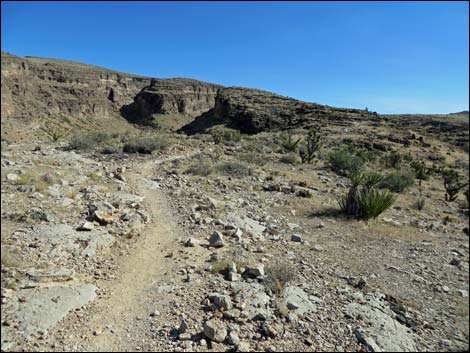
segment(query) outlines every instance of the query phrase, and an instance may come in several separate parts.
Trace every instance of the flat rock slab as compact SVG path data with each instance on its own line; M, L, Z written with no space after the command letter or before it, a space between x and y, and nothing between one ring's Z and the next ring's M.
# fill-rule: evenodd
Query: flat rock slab
M73 286L53 286L40 288L24 289L17 292L17 297L23 300L11 300L5 309L9 312L13 314L14 321L18 322L19 330L14 329L10 334L15 334L19 333L25 337L39 334L51 329L71 311L81 307L93 300L96 296L96 286L89 284L82 284ZM11 327L2 328L2 342L3 340L4 329L8 331ZM5 332L7 340L9 335Z
M96 229L86 232L81 232L66 224L60 224L56 225L49 225L38 227L37 231L38 237L46 246L52 248L51 252L57 253L59 256L61 252L76 253L82 256L92 257L96 254L97 250L109 247L114 242L114 238L106 230ZM51 253L50 255L55 255Z
M316 310L316 305L310 301L309 296L302 288L293 286L285 287L283 294L283 298L287 307L292 311L301 316L305 314Z
M262 225L258 222L246 216L237 214L233 214L228 220L233 223L238 227L243 230L244 233L247 233L257 237L262 235L266 228L266 227Z
M394 319L394 315L388 304L379 298L372 296L366 296L366 304L355 303L351 303L346 306L346 313L353 318L359 318L365 323L364 327L356 329L356 335L359 341L363 344L370 350L374 352L412 352L417 350L411 330Z

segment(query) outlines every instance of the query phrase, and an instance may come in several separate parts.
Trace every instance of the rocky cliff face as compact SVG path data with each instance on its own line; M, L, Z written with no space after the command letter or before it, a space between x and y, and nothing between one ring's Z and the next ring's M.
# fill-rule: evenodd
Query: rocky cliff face
M152 79L151 83L140 91L136 96L132 105L129 105L125 114L129 116L129 120L135 120L136 122L147 123L152 121L161 114L182 114L194 117L200 115L214 107L216 95L222 86L189 79L176 78L174 79Z
M352 120L372 120L377 118L377 114L357 109L348 109L338 108L301 101L260 90L234 87L220 89L215 99L215 104L212 110L200 116L193 122L182 128L181 130L190 134L203 131L217 124L224 124L239 130L244 133L252 134L264 131L275 131L300 127L308 127L317 123L326 123L340 125L350 124Z
M114 116L119 116L119 110L122 105L131 103L134 97L143 87L149 83L150 78L136 76L118 73L102 68L60 60L26 57L20 57L1 52L1 79L2 97L1 110L2 118L31 118L38 119L46 117L89 118L100 118Z

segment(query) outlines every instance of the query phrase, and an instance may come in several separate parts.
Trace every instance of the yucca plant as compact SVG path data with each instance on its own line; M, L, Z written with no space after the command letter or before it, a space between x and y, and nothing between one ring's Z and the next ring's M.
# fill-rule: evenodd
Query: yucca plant
M337 200L342 213L362 219L368 220L372 218L374 219L393 204L395 199L392 193L388 191L379 191L375 189L375 186L379 184L383 178L381 174L373 172L365 174L360 172L352 172L349 177L351 185L347 195Z
M355 171L355 172L350 173L349 177L351 185L349 190L346 196L342 197L337 200L340 207L342 213L351 216L356 216L359 211L359 206L357 202L357 196L359 187L362 183L364 179L364 175L360 172Z
M291 152L295 152L300 141L301 141L301 137L296 140L293 139L293 134L292 134L289 132L285 133L284 132L281 136L282 141L281 142L282 146L286 151Z
M318 151L320 147L320 140L321 136L320 136L318 131L314 128L309 130L308 135L306 139L306 145L302 147L299 151L300 156L303 163L312 163L315 158Z
M357 195L357 201L359 209L358 218L366 220L373 219L377 218L380 214L393 205L395 198L392 193L386 190L385 191L381 191L374 189L365 190L361 190Z

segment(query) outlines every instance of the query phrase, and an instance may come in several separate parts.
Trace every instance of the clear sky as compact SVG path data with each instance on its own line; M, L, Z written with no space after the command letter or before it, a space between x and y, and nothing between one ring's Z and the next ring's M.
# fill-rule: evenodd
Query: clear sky
M308 101L335 106L365 108L383 113L446 113L469 109L469 2L196 2L15 2L1 1L1 48L13 54L59 58L97 65L124 72L156 77L188 77L221 84L257 88Z

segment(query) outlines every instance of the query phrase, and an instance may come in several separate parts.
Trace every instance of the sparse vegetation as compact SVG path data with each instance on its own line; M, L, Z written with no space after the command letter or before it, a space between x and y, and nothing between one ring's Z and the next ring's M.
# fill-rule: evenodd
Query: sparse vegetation
M192 175L206 176L210 175L213 171L214 168L211 160L207 158L201 158L193 161L188 167L185 171L185 173L194 174Z
M250 164L254 164L260 166L264 166L267 162L267 158L264 156L258 153L254 152L246 152L248 153L244 153L240 154L239 158L243 161Z
M289 164L297 164L299 161L298 155L294 153L289 153L280 157L279 161L282 163Z
M240 177L251 175L254 171L249 167L242 163L235 161L225 161L217 164L216 167L217 171L224 175Z
M276 263L278 264L273 264L267 267L265 271L266 276L265 277L264 282L267 288L271 290L275 295L279 296L288 283L292 281L295 277L296 270L291 264L287 263Z

